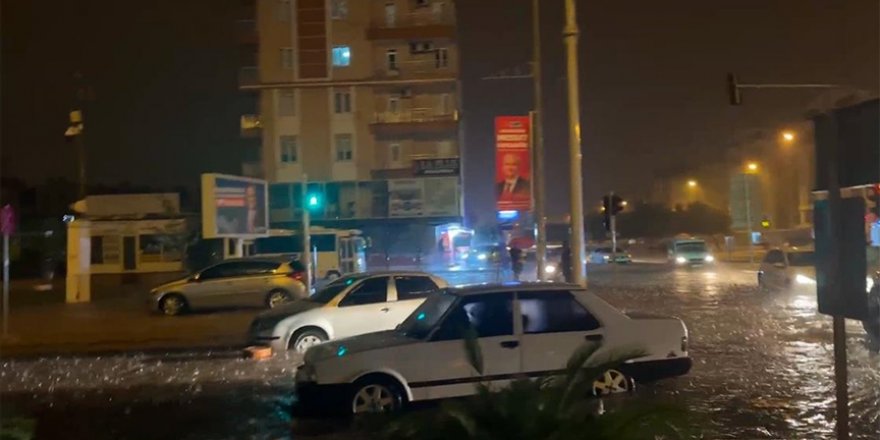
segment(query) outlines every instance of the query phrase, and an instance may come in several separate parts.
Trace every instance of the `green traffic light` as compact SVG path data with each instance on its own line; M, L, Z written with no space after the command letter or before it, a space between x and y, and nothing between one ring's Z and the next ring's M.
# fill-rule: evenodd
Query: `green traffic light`
M310 195L308 199L308 205L311 207L317 207L319 204L319 200L317 196L315 195Z

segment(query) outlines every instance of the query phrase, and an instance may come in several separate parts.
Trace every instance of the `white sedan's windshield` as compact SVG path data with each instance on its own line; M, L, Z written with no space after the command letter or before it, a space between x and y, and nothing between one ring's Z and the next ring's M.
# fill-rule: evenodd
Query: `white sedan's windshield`
M399 326L397 330L407 336L418 339L423 339L427 337L431 331L448 310L458 297L444 292L439 294L430 295L426 301L421 305Z

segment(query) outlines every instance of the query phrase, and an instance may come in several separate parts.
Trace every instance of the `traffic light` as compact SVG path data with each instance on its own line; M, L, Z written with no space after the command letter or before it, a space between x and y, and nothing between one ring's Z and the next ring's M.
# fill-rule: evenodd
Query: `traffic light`
M732 73L728 73L727 78L727 83L730 105L736 106L741 105L742 102L740 89L739 88L738 79L736 75Z
M316 192L309 192L306 196L306 208L310 211L316 211L321 209L323 205L323 201L320 193Z
M613 195L607 195L603 197L603 207L604 223L606 230L610 230L611 226L611 216L615 216L625 209L626 203L620 196L611 194Z

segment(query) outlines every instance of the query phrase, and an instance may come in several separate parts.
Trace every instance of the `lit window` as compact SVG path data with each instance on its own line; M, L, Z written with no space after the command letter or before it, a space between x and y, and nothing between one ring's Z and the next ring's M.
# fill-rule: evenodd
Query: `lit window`
M348 14L348 0L332 0L331 7L331 18L339 20L347 18Z
M351 95L350 91L336 91L334 94L334 111L338 114L351 112Z
M296 136L290 135L282 135L280 138L280 161L282 164L291 163L296 163L298 160L298 148Z
M335 154L335 160L338 162L347 162L352 160L353 156L352 134L338 134L334 136Z
M332 50L332 56L333 66L342 67L350 65L351 57L351 52L349 46L335 46Z
M292 47L284 47L280 49L281 63L282 68L288 70L292 70L294 66L294 53Z
M293 90L281 90L279 94L278 105L278 115L284 117L295 116L295 94Z

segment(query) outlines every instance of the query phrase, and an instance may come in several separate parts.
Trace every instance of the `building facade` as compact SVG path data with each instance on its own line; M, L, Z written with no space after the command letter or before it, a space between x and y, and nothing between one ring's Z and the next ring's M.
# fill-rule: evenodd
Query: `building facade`
M273 227L291 227L301 219L304 198L301 183L307 175L310 213L314 222L328 226L369 228L371 224L392 221L432 224L461 219L458 60L454 5L452 0L245 0L239 27L242 46L240 88L253 104L253 113L241 116L241 136L259 149L258 160L243 165L245 173L266 178L270 184L270 219Z

